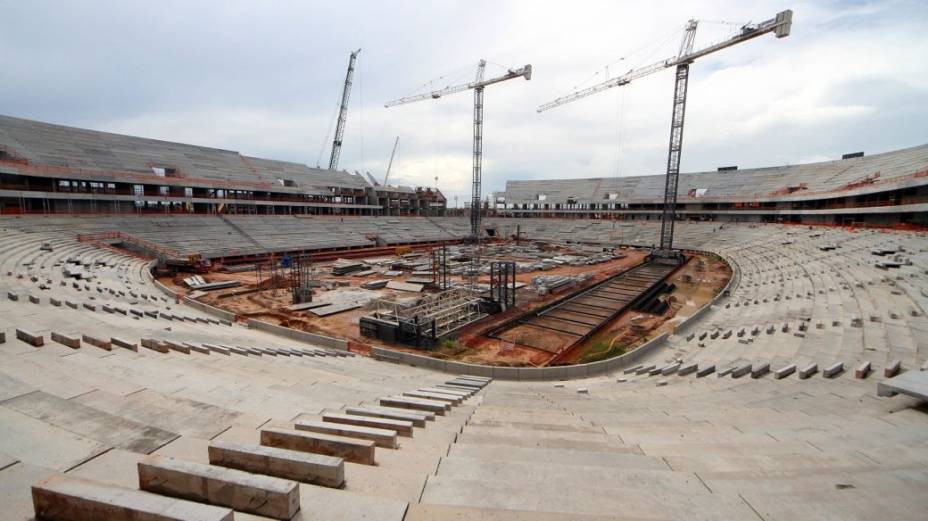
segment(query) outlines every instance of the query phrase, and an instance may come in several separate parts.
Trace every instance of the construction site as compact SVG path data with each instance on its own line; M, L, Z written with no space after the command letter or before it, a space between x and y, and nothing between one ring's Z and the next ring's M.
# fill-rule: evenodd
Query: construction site
M42 98L41 112L68 119L61 100L80 100L79 128L0 114L0 518L18 521L181 520L483 521L754 520L924 521L928 497L928 147L892 130L873 137L873 120L905 127L922 97L886 104L880 82L845 85L864 71L894 86L910 78L876 62L912 51L901 33L923 39L923 24L912 5L804 5L802 36L791 40L792 10L739 22L691 19L660 38L674 9L607 2L578 10L502 2L491 11L465 4L312 5L300 16L265 17L262 8L197 4L183 10L170 31L138 31L171 14L170 7L133 3L134 25L112 6L79 5L80 19L38 11L26 34L11 52L4 88ZM627 175L622 141L625 99L571 117L532 116L635 83L663 73L671 119L667 142L663 117L639 96L634 155L658 154L650 175ZM475 60L381 106L366 125L377 130L364 155L362 65L395 96L415 70L431 75L453 61L455 46ZM538 108L528 89L570 80L589 58L610 60L612 39L652 39ZM315 165L270 157L306 160L306 139L324 124L317 107L301 99L324 84L339 94ZM704 110L687 124L701 155L724 165L716 170L680 172L688 95ZM533 64L506 66L470 54L477 48L532 53ZM95 119L77 80L105 86L107 123ZM170 71L182 81L163 81L146 44L171 58ZM829 43L855 55L851 76L826 53ZM739 16L751 7L703 5L707 18ZM132 75L148 101L134 104L117 78ZM117 54L84 47L102 36L120 43ZM61 33L76 51L43 55L48 48ZM614 163L601 160L615 122ZM353 124L361 140L346 132L354 84ZM239 143L269 157L217 147ZM659 119L659 144L643 120ZM9 5L10 20L34 3ZM212 146L164 140L193 136ZM61 81L68 95L44 97ZM109 72L124 51L131 64ZM856 147L869 146L893 145L868 155ZM748 157L761 167L740 168L734 163ZM729 134L707 132L706 117ZM737 45L724 61L708 56ZM879 48L884 32L900 43ZM348 172L342 162L378 171ZM816 103L808 112L792 96Z
M315 261L299 257L273 258L263 263L230 266L204 276L182 273L161 279L163 284L188 297L248 319L256 319L294 329L350 340L354 349L364 353L373 345L425 354L439 358L494 365L538 367L599 360L621 354L664 331L712 299L726 284L731 273L724 261L712 255L693 252L682 265L648 263L647 249L623 246L610 247L561 244L539 241L495 241L479 245L451 245L426 249L396 248L395 255Z

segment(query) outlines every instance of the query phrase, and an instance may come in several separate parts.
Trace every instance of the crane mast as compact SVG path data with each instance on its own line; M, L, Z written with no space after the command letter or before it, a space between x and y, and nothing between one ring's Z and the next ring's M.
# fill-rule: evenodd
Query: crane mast
M399 140L399 136L397 136L393 147L386 171L384 179L384 186L386 186L388 181L394 159L395 155L398 145Z
M350 54L349 62L342 93L335 134L332 147L329 166L329 170L336 170L338 165L345 127L348 107L355 65L358 54L362 51L359 49Z
M532 73L532 66L528 64L518 69L510 69L503 75L488 79L484 79L486 60L480 60L474 82L472 82L448 87L421 94L401 98L385 103L386 108L427 99L437 99L443 96L467 90L474 90L473 129L473 161L470 221L471 230L470 239L475 241L479 239L481 218L481 207L483 136L484 87L504 81L521 77L530 80Z
M651 253L656 258L680 258L673 248L673 243L677 196L689 73L689 66L695 59L771 32L778 38L789 36L792 20L792 10L787 10L779 13L772 19L753 25L743 25L740 33L724 41L693 51L692 48L698 23L695 19L688 22L676 57L669 58L638 69L634 69L623 75L573 93L540 106L537 111L542 112L614 87L626 85L632 81L670 67L676 67L672 117L661 219L660 243L658 248Z

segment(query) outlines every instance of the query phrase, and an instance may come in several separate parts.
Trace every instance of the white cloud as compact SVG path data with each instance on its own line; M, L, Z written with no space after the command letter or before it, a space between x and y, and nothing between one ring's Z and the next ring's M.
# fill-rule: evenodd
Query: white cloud
M539 115L534 107L568 92L610 64L611 75L674 54L678 31L689 17L740 22L766 20L787 4L777 1L624 2L606 1L557 2L473 0L430 4L416 1L374 3L365 1L257 4L245 1L133 3L106 1L76 5L38 0L7 5L7 26L0 36L2 113L53 122L237 150L247 154L315 164L336 103L349 50L362 47L340 166L383 176L395 135L402 138L392 178L408 184L432 184L436 175L443 190L463 202L470 194L472 97L470 92L388 109L381 105L446 72L466 82L479 57L492 61L488 74L500 73L497 63L513 66L533 63L535 78L498 84L486 90L484 194L502 188L506 179L611 176L662 172L665 164L673 73L667 71ZM921 1L795 2L793 34L782 41L766 36L701 59L693 65L683 153L683 170L714 169L717 165L765 166L834 156L856 150L876 151L921 144L928 103L928 40L922 36L928 13ZM704 23L698 31L697 46L724 37L732 26Z

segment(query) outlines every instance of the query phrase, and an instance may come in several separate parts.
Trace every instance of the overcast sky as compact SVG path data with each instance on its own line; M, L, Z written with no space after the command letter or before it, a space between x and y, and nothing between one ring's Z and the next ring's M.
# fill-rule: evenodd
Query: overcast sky
M345 1L328 2L0 0L0 113L61 124L228 149L256 156L327 166L337 104L350 50L361 48L340 167L383 177L396 135L401 141L390 181L420 185L437 183L452 201L470 198L472 92L385 109L382 104L391 99L472 79L479 58L488 59L487 78L530 62L535 67L532 81L512 80L486 88L483 193L504 188L505 180L655 174L665 169L674 73L669 70L538 115L534 109L542 103L636 67L674 55L687 18L705 19L697 32L696 47L725 38L739 23L764 21L787 7L795 12L791 37L780 40L769 34L698 60L692 67L682 159L683 171L713 170L719 165L768 166L822 160L861 150L872 153L928 143L928 1L789 1L487 1L439 2Z

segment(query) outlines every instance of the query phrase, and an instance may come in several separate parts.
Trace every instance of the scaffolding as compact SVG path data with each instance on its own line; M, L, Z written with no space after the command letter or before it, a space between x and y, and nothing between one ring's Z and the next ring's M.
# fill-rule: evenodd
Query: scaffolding
M298 304L307 303L312 301L314 283L314 273L312 261L308 256L301 255L290 259L290 284L292 295L292 304Z
M515 262L509 261L493 261L490 265L490 298L500 305L500 310L505 311L515 306L516 281L515 277L516 271L516 267Z
M381 299L374 301L374 312L361 320L362 334L411 345L420 346L432 345L435 341L461 327L483 318L487 314L482 310L480 294L470 288L459 287L426 296L413 303L405 304L397 301ZM385 325L391 331L384 331Z
M435 248L431 250L432 284L440 290L444 291L450 288L449 275L450 269L448 258L448 253L446 244L442 244L441 248Z

